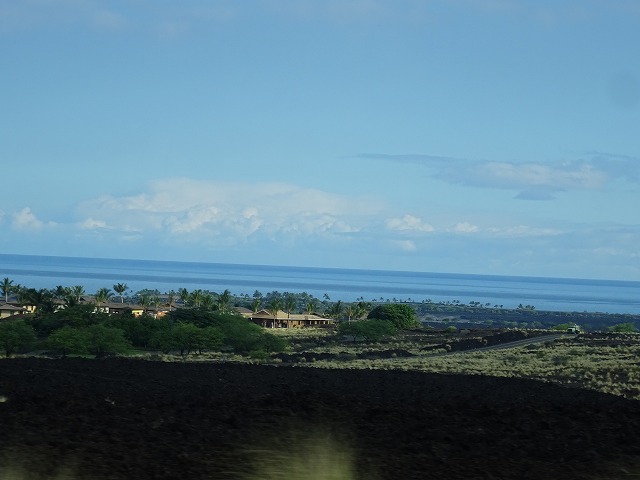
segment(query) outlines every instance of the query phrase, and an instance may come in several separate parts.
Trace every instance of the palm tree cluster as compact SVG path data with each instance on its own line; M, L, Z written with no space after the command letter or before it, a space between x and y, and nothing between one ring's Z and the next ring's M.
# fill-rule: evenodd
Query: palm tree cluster
M85 302L93 303L99 310L116 297L122 304L133 301L145 309L156 308L163 304L167 305L170 312L178 301L184 307L208 311L217 311L221 313L229 313L233 306L246 306L256 313L263 308L276 318L284 312L289 318L292 313L321 314L336 320L355 320L365 318L372 306L361 297L357 302L346 304L341 301L331 302L327 293L322 301L306 292L294 293L273 291L264 295L257 290L250 297L247 293L236 297L227 289L220 293L200 289L190 290L183 288L163 294L156 290L142 290L128 297L129 286L125 283L115 283L111 289L106 287L100 288L89 298L83 286L57 286L53 289L41 289L25 288L15 284L13 280L5 277L0 284L0 292L7 302L10 295L15 294L20 302L32 305L39 311L54 311L61 305L69 307Z
M334 302L327 311L327 315L338 321L346 319L349 323L353 320L358 320L366 317L371 308L371 304L362 300L355 303L350 303L345 306L341 301Z

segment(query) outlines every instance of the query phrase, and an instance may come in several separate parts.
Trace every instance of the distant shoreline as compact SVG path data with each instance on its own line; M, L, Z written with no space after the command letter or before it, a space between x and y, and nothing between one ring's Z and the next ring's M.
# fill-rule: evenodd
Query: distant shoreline
M236 295L252 295L255 291L306 292L320 299L326 294L333 300L354 301L360 297L369 300L409 301L417 303L428 300L491 303L513 308L521 304L532 304L539 310L562 311L581 311L640 314L640 282L616 280L559 279L539 277L511 277L491 275L459 274L280 266L139 260L0 254L0 277L10 277L18 283L36 288L53 288L58 285L68 286L82 285L88 294L120 282L126 282L133 292L148 289L164 292L181 288L210 290L215 292L229 289Z

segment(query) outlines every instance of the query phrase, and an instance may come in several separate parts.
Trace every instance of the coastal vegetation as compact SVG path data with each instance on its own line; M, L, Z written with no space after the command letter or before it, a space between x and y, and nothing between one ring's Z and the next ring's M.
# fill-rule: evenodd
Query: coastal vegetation
M239 314L207 311L198 309L176 309L157 319L147 314L138 316L128 313L110 315L95 311L94 305L73 305L57 311L25 315L0 322L0 345L6 357L16 353L36 350L46 354L57 354L65 357L71 354L80 355L93 355L98 358L113 354L137 354L144 352L156 351L164 354L175 353L184 358L193 353L202 354L207 351L225 352L260 357L283 350L286 346L285 340L248 321Z
M392 316L391 311L406 307L413 310L419 323L435 327L453 325L460 328L487 326L498 328L556 328L560 326L577 324L586 330L605 330L616 325L625 325L626 330L640 327L640 314L575 311L545 311L528 304L521 304L514 308L508 308L498 304L484 303L472 300L466 303L457 300L437 301L430 299L416 299L380 298L367 301L361 296L355 302L331 301L327 293L320 299L305 292L284 292L274 291L263 293L257 290L252 294L233 294L228 288L221 292L198 289L190 290L183 288L163 293L156 289L145 289L133 292L126 283L115 283L111 288L103 287L92 293L80 285L35 289L17 284L6 276L0 283L0 302L31 305L39 312L53 312L61 306L68 306L83 302L98 305L119 303L140 306L150 311L165 307L168 311L180 306L227 313L239 307L255 312L264 309L268 311L282 310L287 314L296 313L317 314L340 321L351 321L383 315ZM391 310L384 312L379 309L384 306L391 306Z
M363 297L352 303L332 302L326 294L322 300L305 293L256 292L252 295L234 295L228 290L219 293L201 290L180 289L176 292L162 293L156 290L129 291L126 283L117 283L88 296L81 285L38 290L17 285L9 277L0 282L0 293L9 300L31 306L31 310L0 320L0 348L5 356L29 353L56 357L122 355L161 360L259 362L328 368L414 370L432 372L530 378L603 391L640 400L640 373L636 360L640 351L639 317L635 315L589 314L582 312L543 312L530 305L521 305L513 310L498 305L452 302L366 302ZM281 329L263 328L237 313L242 307L254 313L262 309L275 315L303 312L330 318L336 322L327 328ZM588 332L499 350L482 349L511 341L563 332L576 326ZM106 313L105 306L111 302L127 307L141 306L138 315L130 308L115 314Z

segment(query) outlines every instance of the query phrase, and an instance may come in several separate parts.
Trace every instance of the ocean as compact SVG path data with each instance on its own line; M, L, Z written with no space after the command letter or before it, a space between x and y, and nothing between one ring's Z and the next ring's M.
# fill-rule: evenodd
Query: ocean
M272 291L299 293L306 292L322 300L326 294L334 301L350 302L362 297L367 301L423 301L444 302L456 300L466 304L472 301L512 308L522 305L532 305L539 310L640 314L640 281L623 281L418 272L328 268L163 261L86 258L0 254L0 278L8 277L16 284L34 288L54 288L58 285L68 286L82 285L87 293L92 293L103 287L111 288L116 283L126 283L132 292L144 289L155 289L166 292L184 287L189 290L202 289L218 292L228 289L235 295L252 294L257 290L265 294Z

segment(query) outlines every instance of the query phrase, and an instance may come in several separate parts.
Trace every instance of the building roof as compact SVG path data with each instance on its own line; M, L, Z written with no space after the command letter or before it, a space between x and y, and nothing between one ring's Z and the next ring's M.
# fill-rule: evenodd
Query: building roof
M327 320L326 318L315 314L295 313L288 314L280 309L277 314L277 320ZM274 319L274 316L268 311L263 309L256 313L251 312L248 316L254 319Z
M248 315L251 316L254 314L254 311L245 307L233 307L233 310L244 316Z
M7 311L21 311L25 310L22 306L18 306L10 303L6 303L2 302L1 304L0 302L0 310Z

